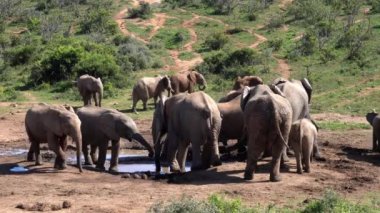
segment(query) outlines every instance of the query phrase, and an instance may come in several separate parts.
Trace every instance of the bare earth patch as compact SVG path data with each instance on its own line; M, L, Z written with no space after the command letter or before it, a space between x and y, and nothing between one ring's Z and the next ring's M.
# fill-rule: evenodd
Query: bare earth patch
M71 203L70 212L145 212L152 204L162 201L177 199L184 195L192 196L198 199L206 198L213 193L222 193L232 197L239 197L248 205L253 206L257 204L265 205L270 204L295 206L304 200L320 196L327 189L333 189L353 199L359 199L364 195L371 191L380 189L380 154L371 152L371 130L355 130L355 131L339 132L321 131L319 138L322 152L327 158L327 162L312 162L312 173L302 175L296 174L296 166L293 157L288 165L291 169L282 171L283 181L278 183L269 182L269 159L260 162L260 168L253 181L246 181L242 180L245 163L239 162L228 162L219 167L213 168L206 171L192 172L175 179L175 183L168 184L166 180L162 180L122 178L121 175L116 175L88 170L80 174L76 167L69 166L67 170L59 171L52 169L52 163L46 162L41 166L34 166L34 162L25 162L25 155L9 156L0 156L0 208L4 212L17 212L17 206L22 204L29 208L46 208L57 208L53 205L66 201ZM7 115L6 119L0 121L0 127L2 131L0 137L0 149L17 148L25 149L29 147L24 128L24 112ZM143 135L150 141L150 120L137 120L136 122ZM23 174L15 174L8 171L15 165L25 166L30 172ZM314 115L318 119L325 119L333 117L332 115ZM123 150L127 152L135 153L136 151Z

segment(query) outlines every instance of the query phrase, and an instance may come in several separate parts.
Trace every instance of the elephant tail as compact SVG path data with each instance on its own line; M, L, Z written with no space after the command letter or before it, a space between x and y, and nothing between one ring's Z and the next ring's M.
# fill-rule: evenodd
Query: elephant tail
M271 106L273 110L271 110L274 114L274 116L272 116L274 119L273 123L274 122L277 134L280 138L282 142L286 147L287 148L289 149L289 147L286 140L285 139L282 133L279 122L281 120L280 115L280 113L276 107L275 108L274 102L273 100L270 102L272 106Z

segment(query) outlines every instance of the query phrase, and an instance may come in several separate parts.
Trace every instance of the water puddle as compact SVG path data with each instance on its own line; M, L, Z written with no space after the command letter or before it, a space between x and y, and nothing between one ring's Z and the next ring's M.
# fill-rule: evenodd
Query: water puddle
M5 148L7 149L0 149L0 156L9 156L22 155L27 153L29 151L26 149L11 149Z
M20 166L17 166L13 167L9 170L10 172L19 173L23 173L28 171L28 169L24 167Z

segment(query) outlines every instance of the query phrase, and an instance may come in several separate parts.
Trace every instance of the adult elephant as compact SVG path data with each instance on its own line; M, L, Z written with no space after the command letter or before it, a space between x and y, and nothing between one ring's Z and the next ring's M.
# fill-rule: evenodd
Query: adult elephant
M198 72L194 71L184 71L186 72L181 72L174 75L170 77L171 82L171 86L173 90L173 95L180 93L186 92L190 93L194 92L194 88L195 84L198 84L198 88L203 91L207 86L207 83L203 75Z
M256 76L246 76L242 77L238 76L234 83L233 90L237 90L242 89L246 86L252 87L261 84L263 84L263 80L260 77Z
M372 150L380 152L380 141L379 143L380 135L380 116L375 112L369 112L371 113L367 113L366 118L370 125L372 126L373 130L373 143Z
M276 182L281 180L280 173L281 156L287 145L292 122L292 109L289 101L285 98L280 90L275 86L270 87L266 85L259 85L252 88L245 88L241 97L241 107L244 113L244 120L248 139L247 162L244 175L244 179L249 180L253 180L253 173L257 167L257 162L263 153L266 147L271 147L272 151L272 158L270 176L270 181Z
M165 75L166 76L150 77L144 77L138 80L138 81L133 88L132 95L133 102L132 111L136 112L136 105L139 100L142 100L144 109L145 111L147 108L147 100L153 97L154 99L154 105L156 106L157 99L158 97L162 98L162 93L166 90L168 91L168 95L170 95L171 90L172 92L170 79L169 77Z
M77 85L79 92L82 97L84 103L84 107L85 106L93 104L91 102L92 98L94 99L95 105L101 107L101 103L103 95L103 86L102 82L100 78L96 78L92 76L86 74L81 76L80 76L76 82L74 83Z
M155 153L156 171L159 172L161 168L161 155L162 145L167 146L167 160L172 171L177 172L185 172L185 165L188 148L191 142L192 152L192 163L191 170L196 170L208 168L212 165L216 166L221 164L218 146L218 137L221 125L221 116L215 101L205 93L202 91L188 94L184 93L170 97L165 101L160 101L158 106L154 114L153 124L152 128L155 147ZM162 144L162 138L167 133L166 144Z
M139 132L135 122L129 117L122 113L115 110L92 107L83 107L78 110L77 114L82 123L81 128L83 139L83 152L85 160L85 164L90 164L96 163L96 168L103 170L105 170L104 166L106 159L106 155L109 141L112 141L112 146L111 161L109 171L113 172L117 172L118 160L120 145L120 138L124 138L130 141L135 140L147 148L149 152L149 156L153 156L154 150ZM91 145L91 160L88 154L88 145ZM99 148L99 156L97 160L95 153L97 148Z
M31 145L28 155L28 160L32 160L34 153L36 165L41 165L40 147L40 143L48 143L49 148L55 152L56 156L54 168L59 169L66 169L66 159L64 151L66 150L67 142L65 137L70 136L76 144L77 150L77 165L80 172L82 172L81 159L82 134L80 129L81 123L77 115L73 111L60 107L50 106L45 104L41 104L33 107L27 111L25 119L25 125L27 134L30 141Z
M299 80L288 80L283 78L279 78L274 80L273 84L279 88L290 103L292 107L293 113L292 121L295 122L301 119L306 118L311 120L309 104L311 100L312 91L312 87L306 78ZM319 147L316 141L313 146L313 154L316 160L324 160L319 151ZM283 158L287 159L286 153Z

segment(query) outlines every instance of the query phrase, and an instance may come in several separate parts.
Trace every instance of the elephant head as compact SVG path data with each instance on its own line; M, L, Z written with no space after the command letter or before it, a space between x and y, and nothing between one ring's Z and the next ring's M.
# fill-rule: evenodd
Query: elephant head
M187 76L190 82L194 85L194 84L198 84L198 88L203 91L204 90L206 89L207 85L207 83L203 75L198 72L194 71L191 71Z
M156 97L161 95L164 90L167 90L168 92L168 96L170 96L170 93L174 93L173 89L172 88L170 78L166 75L162 77L161 78L158 83L155 91L155 95Z
M260 88L256 86L251 88L247 86L245 86L242 92L241 96L241 100L240 105L242 110L244 111L245 107L245 106L251 97L267 92L272 92L283 97L285 97L281 90L275 85L273 84L269 86L265 85L267 87L260 86Z
M246 86L252 87L261 84L263 84L263 80L259 77L255 76L246 76L242 77L238 76L233 87L233 90L236 90L243 89L245 85Z
M163 96L158 103L154 113L152 124L152 134L154 146L155 154L155 158L156 172L160 172L161 167L160 158L161 160L162 147L165 143L164 144L162 140L163 136L167 133L167 126L165 114L165 103L168 97L164 96Z
M367 113L366 118L366 119L369 123L371 125L371 127L374 119L374 118L379 114L374 111L376 110L371 111L373 112Z

